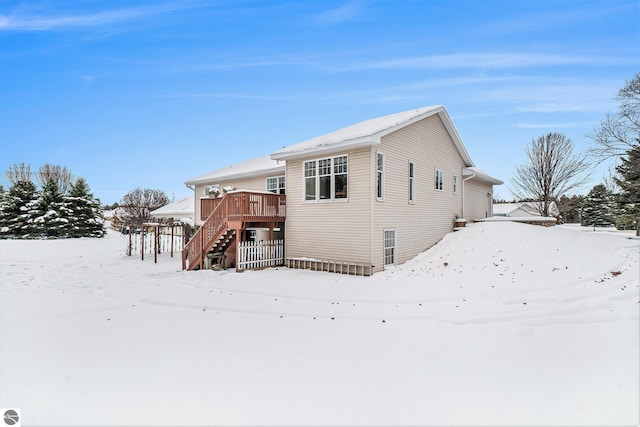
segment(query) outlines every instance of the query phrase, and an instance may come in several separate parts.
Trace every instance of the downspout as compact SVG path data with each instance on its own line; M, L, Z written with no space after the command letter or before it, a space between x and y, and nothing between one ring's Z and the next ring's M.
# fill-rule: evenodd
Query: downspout
M477 173L473 172L472 171L472 175L462 180L462 218L466 220L465 213L465 182L475 177Z
M197 205L198 201L196 200L195 193L195 186L192 187L191 185L185 183L185 186L190 189L194 192L194 213L193 224L195 228L196 223L196 219L197 215L196 216L197 209Z
M370 152L370 180L369 191L371 192L370 201L370 227L369 225L370 233L370 257L371 275L373 275L373 267L375 264L375 253L374 249L375 243L375 232L374 228L375 224L374 220L375 220L374 210L375 206L375 196L374 191L376 180L376 178L373 171L376 158L374 155L375 151L371 145Z

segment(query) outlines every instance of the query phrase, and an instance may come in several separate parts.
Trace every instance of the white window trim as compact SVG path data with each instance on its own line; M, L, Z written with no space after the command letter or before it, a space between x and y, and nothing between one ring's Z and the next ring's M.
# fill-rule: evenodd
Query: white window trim
M321 203L332 203L334 202L339 203L348 202L349 194L349 156L347 152L343 154L333 155L327 157L323 157L307 160L303 160L301 165L302 173L302 202L306 204ZM334 158L345 157L347 158L347 197L343 198L335 198L335 181ZM327 199L320 199L320 178L318 161L329 159L331 160L330 189L331 198ZM306 200L306 189L305 164L309 162L315 162L316 167L315 168L316 173L315 176L315 200Z
M281 194L280 191L280 179L282 178L284 185L284 189L285 193L283 194L286 194L286 179L285 175L277 175L279 176L275 176L267 177L265 180L265 185L266 191L271 191L268 184L270 179L276 179L276 189L278 191L273 194Z
M376 170L375 179L375 188L374 190L376 194L376 201L384 201L385 197L385 172L386 166L385 153L378 151L376 151L375 162L375 172ZM378 165L378 157L380 154L382 157L382 162L381 181L380 185L381 189L381 196L378 195L378 172L379 174Z
M458 194L459 182L458 175L454 174L453 177L453 194Z
M435 191L440 191L440 192L444 191L444 174L443 170L437 169L435 169L434 174L434 187ZM440 188L438 188L438 175L440 175Z
M408 165L408 181L409 186L408 191L409 192L408 197L408 204L415 204L416 192L415 184L416 180L415 174L416 170L415 163L409 160Z
M387 266L396 266L398 262L398 234L396 229L384 229L383 232L383 268L387 268ZM386 247L386 236L385 236L387 232L394 232L393 253L393 263L387 264L386 261L386 250L391 247Z

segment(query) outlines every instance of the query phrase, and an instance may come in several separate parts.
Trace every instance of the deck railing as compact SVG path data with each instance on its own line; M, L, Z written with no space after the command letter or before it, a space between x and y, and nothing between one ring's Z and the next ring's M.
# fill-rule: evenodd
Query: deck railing
M234 221L256 222L265 221L278 221L283 220L286 216L286 199L284 195L279 195L274 193L241 191L238 191L225 194L222 198L209 199L207 198L201 198L201 219L206 220L215 209L223 202L227 204L227 211L229 214L229 220Z
M201 209L212 209L205 221L184 248L182 256L183 269L193 269L198 264L202 265L204 256L214 245L216 241L225 230L231 221L236 223L261 222L283 222L286 217L286 196L263 192L235 191L226 194L220 199L201 199Z
M206 220L213 211L218 204L222 201L222 198L202 198L200 203L201 205L201 220Z

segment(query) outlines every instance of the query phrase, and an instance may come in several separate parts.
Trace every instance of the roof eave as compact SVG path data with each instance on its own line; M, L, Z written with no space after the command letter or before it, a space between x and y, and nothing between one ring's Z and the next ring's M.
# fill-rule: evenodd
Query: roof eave
M209 177L197 178L191 180L185 181L185 185L197 185L209 183L213 183L231 180L244 178L257 177L265 175L269 175L280 172L284 173L285 169L285 165L281 165L276 167L254 171L248 171L239 173L222 175Z
M380 143L380 137L376 135L372 135L339 142L328 145L323 145L309 149L293 152L276 152L271 155L271 160L293 160L318 156L338 152L375 145Z
M378 139L397 130L434 115L438 114L450 135L464 162L466 167L473 167L475 166L462 140L444 106L439 106L431 110L426 112L407 121L383 130L375 134Z
M504 184L504 182L485 173L477 170L472 170L465 168L463 171L463 176L466 176L489 183L493 185L500 185Z

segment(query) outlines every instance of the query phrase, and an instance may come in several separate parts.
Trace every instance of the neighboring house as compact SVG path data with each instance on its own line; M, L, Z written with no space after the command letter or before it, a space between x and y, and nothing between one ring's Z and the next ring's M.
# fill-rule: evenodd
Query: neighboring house
M501 181L476 168L444 107L434 105L369 120L281 149L270 156L242 163L189 180L185 183L194 188L196 197L196 222L201 221L213 210L219 215L219 198L209 197L209 189L230 186L240 190L254 190L243 197L252 199L261 216L233 213L234 217L257 220L234 222L235 234L247 238L243 230L258 226L268 227L270 238L275 229L284 230L286 265L341 271L335 265L348 263L361 268L366 275L409 260L439 241L444 235L452 230L455 218L464 218L469 221L492 216L493 185L501 185ZM214 227L210 216L203 224L202 240L187 247L188 269L200 263L209 247L205 234L216 234L215 241L227 239L219 237L228 226ZM240 205L240 191L234 191L224 196L226 212L230 212ZM265 190L276 194L267 200Z
M150 216L155 219L171 219L187 223L187 224L194 225L193 219L194 217L194 196L190 197L187 197L173 202L150 212Z
M531 217L542 217L537 207L539 203L535 202L517 202L515 203L495 203L493 206L493 216L500 217L524 218ZM552 217L556 217L560 214L558 209L556 203L552 201L549 206L549 211Z

